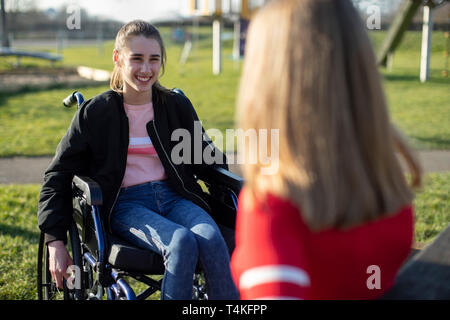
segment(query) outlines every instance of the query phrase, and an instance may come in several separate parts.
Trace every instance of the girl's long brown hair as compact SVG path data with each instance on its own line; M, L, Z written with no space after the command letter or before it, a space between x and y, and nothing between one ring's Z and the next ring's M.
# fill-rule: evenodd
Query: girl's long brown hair
M247 188L255 197L268 192L290 199L298 206L306 223L314 230L330 227L345 228L393 213L403 206L411 204L413 195L397 158L396 151L405 159L411 171L414 186L420 186L420 166L411 150L390 121L381 81L371 44L362 21L349 0L279 0L271 2L259 11L250 24L243 70L237 106L237 123L241 129L279 129L279 141L269 141L277 145L279 170L274 175L263 175L261 169L267 165L260 162L255 165L243 164L243 170ZM267 150L272 150L270 143Z

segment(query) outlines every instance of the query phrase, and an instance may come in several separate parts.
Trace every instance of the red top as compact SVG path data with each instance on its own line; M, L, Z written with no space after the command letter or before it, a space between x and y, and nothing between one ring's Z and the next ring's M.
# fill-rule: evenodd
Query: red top
M290 202L272 195L266 196L264 205L261 201L255 204L253 211L245 211L245 189L240 195L236 231L236 248L233 254L231 264L234 280L239 289L242 299L374 299L379 297L392 286L395 275L410 252L413 239L413 210L411 206L403 208L393 215L345 230L329 229L317 232L311 231L301 217L299 210Z

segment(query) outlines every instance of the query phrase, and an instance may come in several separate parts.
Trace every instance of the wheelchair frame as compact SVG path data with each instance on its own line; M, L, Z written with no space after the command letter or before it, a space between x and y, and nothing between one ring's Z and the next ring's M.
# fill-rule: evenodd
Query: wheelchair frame
M106 290L107 300L142 300L147 298L155 292L161 290L162 280L153 280L149 275L162 273L148 273L142 270L126 270L111 263L112 249L121 249L129 254L134 253L158 256L162 263L162 257L152 252L134 247L106 233L98 209L102 202L102 194L100 186L93 180L88 177L74 176L72 181L73 201L73 219L68 239L74 265L71 279L76 280L68 284L64 278L63 299L68 300L98 300L103 299ZM211 214L218 225L227 226L234 230L237 206L237 197L243 185L243 179L222 168L209 168L195 174L197 179L203 181L210 193L204 193L216 204L217 212ZM48 250L44 237L44 233L41 233L38 252L38 267L37 286L39 300L50 300L58 297L59 290L53 281L49 271ZM194 276L193 299L208 299L200 268L198 266ZM80 107L84 100L82 94L76 91L63 100L63 106L70 107L76 104ZM130 277L144 284L148 287L137 295L124 277ZM183 94L181 90L173 89L178 94ZM158 262L154 259L152 263L158 266ZM160 271L164 272L164 265Z

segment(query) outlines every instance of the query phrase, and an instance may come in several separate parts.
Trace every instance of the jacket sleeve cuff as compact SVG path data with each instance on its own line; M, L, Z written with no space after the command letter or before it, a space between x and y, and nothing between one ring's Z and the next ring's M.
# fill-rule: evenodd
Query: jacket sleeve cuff
M64 244L67 244L67 233L65 230L61 230L59 229L57 230L50 230L45 233L45 244L47 244L53 241L60 240L64 242Z

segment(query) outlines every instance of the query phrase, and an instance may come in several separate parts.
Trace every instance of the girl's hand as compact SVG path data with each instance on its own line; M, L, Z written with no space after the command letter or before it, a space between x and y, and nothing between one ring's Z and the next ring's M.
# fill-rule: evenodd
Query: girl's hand
M52 278L56 283L57 287L61 289L63 288L63 277L67 279L70 277L70 274L66 272L68 267L74 264L72 259L69 254L63 242L63 241L58 240L48 243L49 257L49 268Z

